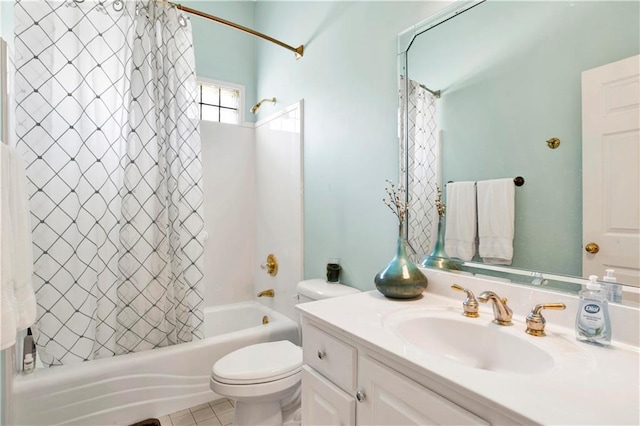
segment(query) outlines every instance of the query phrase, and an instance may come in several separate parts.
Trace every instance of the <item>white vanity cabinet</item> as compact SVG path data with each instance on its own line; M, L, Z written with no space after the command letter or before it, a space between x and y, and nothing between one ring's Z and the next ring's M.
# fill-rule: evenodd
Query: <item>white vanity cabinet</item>
M556 322L548 323L546 337L527 335L524 314L537 304L551 302L563 303L575 313L578 307L578 297L553 295L547 290L516 288L510 284L430 270L429 289L421 298L407 301L386 298L376 290L297 305L303 329L303 350L305 369L302 382L303 402L303 424L361 425L440 424L489 424L499 426L542 424L583 424L640 425L640 389L637 379L640 375L640 354L637 329L629 324L640 324L640 310L614 304L610 306L613 327L623 338L605 349L575 341L573 314L553 315ZM479 319L462 316L461 300L449 297L453 281L476 293L492 291L506 298L520 315L514 315L514 327L504 327L494 324L491 306L482 306ZM598 388L602 404L586 404L593 392L594 383Z
M302 374L302 424L311 426L318 425L341 425L348 426L356 424L355 390L357 382L357 350L352 346L312 325L304 324L303 329L303 358L304 364Z
M489 425L485 421L432 391L371 358L360 356L358 360L358 385L357 424L367 425Z
M305 365L302 374L302 425L488 425L485 421L386 365L370 357L368 351L345 342L327 330L323 330L315 325L303 322L303 351Z

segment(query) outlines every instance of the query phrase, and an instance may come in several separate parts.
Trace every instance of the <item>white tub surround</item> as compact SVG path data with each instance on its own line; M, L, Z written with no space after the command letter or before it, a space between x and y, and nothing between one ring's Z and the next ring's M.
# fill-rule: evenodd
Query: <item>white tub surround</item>
M212 365L223 356L244 346L271 341L288 340L298 344L298 325L285 316L255 302L244 302L218 307L205 309L205 332L207 337L201 341L91 361L73 365L39 369L28 375L19 375L14 382L15 425L28 425L75 424L80 425L128 424L152 417L158 417L216 399L217 395L210 390L209 383ZM262 325L265 314L269 320L268 324Z
M255 165L256 189L255 206L256 210L255 259L253 266L255 293L271 288L275 290L275 298L261 298L260 302L295 320L298 319L293 305L297 302L296 285L303 277L303 138L304 114L303 101L301 100L256 122L255 134L256 166ZM279 264L277 276L270 276L262 267L270 253L275 255Z
M611 304L613 343L609 349L576 342L573 330L578 297L548 291L431 270L424 270L431 283L421 299L408 301L386 299L376 291L306 304L297 306L303 318L304 347L303 392L303 419L312 424L322 405L324 413L347 424L420 424L427 419L434 424L562 424L567 425L608 424L640 424L640 353L637 340L640 310ZM488 348L496 356L497 367L486 365L471 366L461 357L449 357L441 342L458 333L453 328L446 330L441 338L420 339L422 329L415 328L416 341L401 336L395 327L403 317L440 317L465 327L477 327L497 342ZM461 315L464 294L449 289L454 282L477 294L488 289L507 299L514 313L512 326L499 326L491 322L494 318L491 304L480 303L480 318L468 318ZM544 311L547 337L534 337L525 333L525 318L535 304L561 302L568 306L564 311ZM545 364L530 354L545 352L553 359ZM486 349L473 346L465 348L471 359ZM514 341L521 343L510 347L506 344ZM341 362L334 363L337 353Z
M208 237L204 245L204 306L217 306L251 300L255 295L254 287L255 283L253 270L256 233L254 224L256 220L255 165L255 128L207 121L200 121L200 127L202 142L202 149L204 205L204 224Z

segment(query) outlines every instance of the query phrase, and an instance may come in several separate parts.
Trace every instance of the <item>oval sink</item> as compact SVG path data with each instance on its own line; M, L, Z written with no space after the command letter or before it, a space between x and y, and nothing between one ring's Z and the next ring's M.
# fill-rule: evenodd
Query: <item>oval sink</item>
M401 337L405 342L419 350L448 359L473 368L497 372L505 372L521 374L538 374L551 370L554 365L554 357L528 340L534 338L523 333L522 337L513 334L512 327L499 326L485 320L467 318L451 312L437 312L428 314L414 315L391 318L386 325Z

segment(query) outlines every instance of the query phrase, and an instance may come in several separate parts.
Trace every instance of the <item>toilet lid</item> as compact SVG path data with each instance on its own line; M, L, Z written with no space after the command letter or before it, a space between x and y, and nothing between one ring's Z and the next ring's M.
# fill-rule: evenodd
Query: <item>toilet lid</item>
M302 281L297 284L297 292L302 295L314 300L319 300L338 297L358 293L360 293L360 290L340 283L329 283L324 279L311 279Z
M233 384L256 384L274 381L287 377L300 371L302 364L302 349L289 341L276 341L251 345L232 352L218 360L212 367L212 378L222 383Z

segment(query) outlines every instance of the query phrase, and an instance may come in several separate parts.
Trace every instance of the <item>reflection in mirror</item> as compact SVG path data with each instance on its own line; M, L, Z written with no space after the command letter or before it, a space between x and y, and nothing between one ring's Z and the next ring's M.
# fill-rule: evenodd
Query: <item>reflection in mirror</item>
M585 254L583 235L583 192L596 191L591 186L583 189L582 150L584 128L581 77L585 71L640 54L640 3L602 1L586 2L488 1L482 2L459 2L433 18L418 24L400 35L400 81L402 142L401 167L408 198L413 208L409 216L408 242L419 258L430 253L436 240L438 218L435 209L435 187L443 182L473 182L522 176L527 183L515 189L513 254L508 267L498 268L537 284L555 282L555 276L584 277L583 264L598 254ZM621 209L629 213L622 231L639 242L638 171L640 138L636 124L614 158L629 156L631 169L619 172L628 192L619 198L625 203ZM605 267L616 267L619 282L639 286L640 259L634 251L625 264L611 263L598 267L597 274L602 278ZM473 272L479 268L489 275L497 273L491 268L487 271L477 253L462 268ZM624 88L629 109L638 103L639 94ZM538 280L531 270L552 275L553 279ZM560 140L560 145L552 149L552 138ZM566 290L575 291L577 286L565 285ZM584 209L597 209L603 207L588 205ZM638 92L637 74L634 89ZM442 191L447 195L446 183Z

